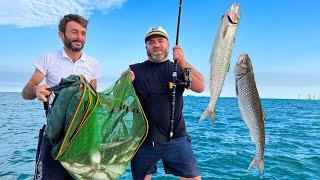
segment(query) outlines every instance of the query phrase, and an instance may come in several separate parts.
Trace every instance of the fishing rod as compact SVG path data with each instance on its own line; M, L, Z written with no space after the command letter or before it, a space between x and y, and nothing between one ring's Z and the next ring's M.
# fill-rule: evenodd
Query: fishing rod
M171 107L170 126L170 133L169 135L171 139L173 137L174 125L175 112L176 100L176 89L177 85L182 85L186 87L186 88L190 87L191 80L190 71L191 73L191 68L185 68L185 77L186 82L184 82L180 80L178 80L177 75L178 68L178 64L176 59L174 59L174 68L172 74L172 82L169 83L169 88L172 89L171 95L172 95ZM178 20L177 24L176 41L176 45L178 45L179 36L180 28L180 21L182 6L182 0L180 0L179 3Z
M181 14L182 4L182 0L180 0L179 3L178 18L177 26L176 37L176 44L174 45L178 45L179 36L180 26L180 20ZM176 60L173 61L176 63Z

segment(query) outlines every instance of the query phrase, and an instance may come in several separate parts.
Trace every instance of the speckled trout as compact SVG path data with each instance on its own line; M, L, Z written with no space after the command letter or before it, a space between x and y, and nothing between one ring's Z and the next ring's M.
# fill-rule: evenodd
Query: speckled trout
M256 147L256 154L248 169L255 167L259 167L260 174L263 174L264 170L264 158L265 136L265 127L264 125L265 119L258 92L255 81L254 76L252 65L249 56L246 54L241 54L239 58L234 71L235 75L236 88L236 92L238 99L238 103L240 111L242 118L245 122L249 129L251 138L254 143L255 143Z
M222 17L220 26L218 31L216 37L211 54L210 61L211 66L210 67L210 101L206 108L199 120L203 120L210 116L211 121L213 124L215 114L216 104L221 92L227 72L229 71L231 55L232 55L232 51L240 18L240 9L239 4L233 3L226 13Z

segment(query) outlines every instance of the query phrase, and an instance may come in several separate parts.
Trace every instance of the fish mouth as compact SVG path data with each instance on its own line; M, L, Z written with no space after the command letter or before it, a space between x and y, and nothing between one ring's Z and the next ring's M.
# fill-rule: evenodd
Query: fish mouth
M242 69L248 69L249 68L248 64L244 63L243 63L242 59L241 61L237 63L238 64L236 65Z
M234 24L238 24L240 19L240 7L238 3L233 3L230 8L228 12L228 15L227 16L230 23Z
M243 69L247 69L249 67L246 65L237 63L236 65L241 68Z
M241 54L240 55L240 56L237 62L237 65L244 69L245 69L249 68L251 63L250 64L250 59L248 55L249 54L243 53Z
M236 64L235 71L235 75L238 76L243 76L251 72L252 71L251 68L252 70L250 59L248 55L249 54L243 53L242 53L239 58Z

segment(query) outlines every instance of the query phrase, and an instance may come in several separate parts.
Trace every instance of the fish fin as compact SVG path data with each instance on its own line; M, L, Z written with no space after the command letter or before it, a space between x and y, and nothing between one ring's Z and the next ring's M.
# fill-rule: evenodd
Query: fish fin
M237 81L235 81L235 86L236 94L238 97L238 90Z
M228 26L224 26L221 33L222 39L225 39L226 36L228 31ZM223 15L222 19L224 17Z
M207 110L207 108L202 114L199 120L201 123L203 121L208 117L209 113Z
M253 169L251 168L257 167L259 170L261 176L264 172L264 159L256 155L255 155L254 159L253 159L248 168L248 170Z
M223 30L222 35L222 39L224 39L227 33L227 29L228 31L227 27Z
M230 68L230 62L228 66L227 72L229 72Z

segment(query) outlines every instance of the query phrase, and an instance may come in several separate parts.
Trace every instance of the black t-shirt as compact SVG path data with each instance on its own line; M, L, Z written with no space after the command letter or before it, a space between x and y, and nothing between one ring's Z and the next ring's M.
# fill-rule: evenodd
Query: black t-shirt
M173 91L169 88L169 84L172 80L172 73L174 68L174 64L168 60L164 62L160 63L155 63L147 60L143 62L131 65L130 66L131 70L135 73L135 79L133 82L134 87L142 106L148 120L149 125L149 129L147 137L147 141L164 142L169 141L171 108L172 97L171 92ZM177 86L176 91L176 103L175 110L174 129L173 138L181 137L186 135L186 129L184 119L182 112L183 106L183 98L184 86ZM178 64L178 79L183 80L183 72L180 66Z

